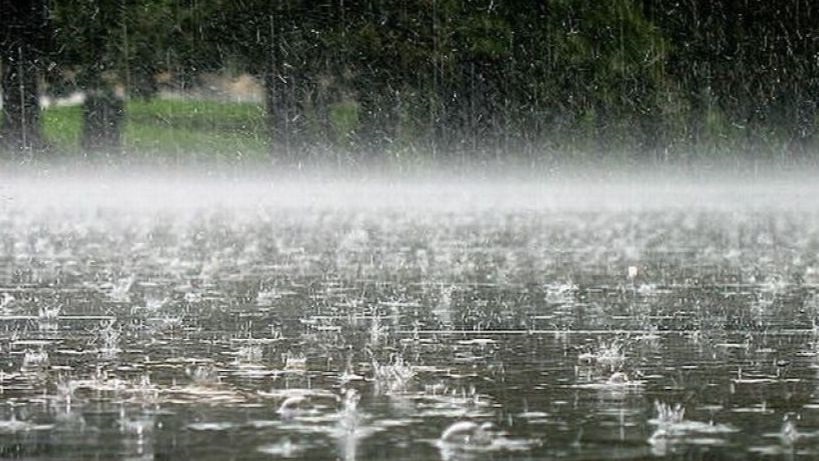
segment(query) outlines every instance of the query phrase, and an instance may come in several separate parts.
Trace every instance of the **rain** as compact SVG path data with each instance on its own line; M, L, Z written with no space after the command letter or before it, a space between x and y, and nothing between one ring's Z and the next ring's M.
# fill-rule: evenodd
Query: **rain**
M819 185L815 182L819 38L816 6L803 0L759 4L724 1L661 2L646 0L526 2L430 0L404 2L161 0L32 1L3 3L0 13L0 457L15 459L333 459L344 460L715 459L819 458Z

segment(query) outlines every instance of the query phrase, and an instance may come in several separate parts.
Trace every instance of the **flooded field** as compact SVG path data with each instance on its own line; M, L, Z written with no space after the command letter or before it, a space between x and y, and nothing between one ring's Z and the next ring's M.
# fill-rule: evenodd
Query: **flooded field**
M318 187L134 185L66 183L54 185L43 179L0 189L0 457L31 459L538 459L554 457L577 459L819 457L819 293L819 210L810 203L815 191L780 188L719 189L696 194L685 188L646 190L624 187L590 196L585 188L500 187Z

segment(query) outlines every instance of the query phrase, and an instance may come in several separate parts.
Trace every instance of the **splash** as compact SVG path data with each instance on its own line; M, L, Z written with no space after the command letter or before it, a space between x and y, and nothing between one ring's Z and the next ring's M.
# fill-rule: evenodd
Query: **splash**
M655 401L654 405L656 414L648 423L658 426L648 440L654 454L662 457L673 451L676 447L690 439L703 435L726 434L736 432L736 429L728 425L711 422L707 423L685 419L685 408L680 404L671 405L664 402Z
M122 335L122 327L117 324L115 319L101 321L94 332L95 341L97 344L101 355L106 358L112 357L122 351L119 346Z
M582 364L594 365L600 368L613 372L621 368L625 361L625 345L623 341L619 339L615 339L608 342L600 342L595 350L588 352L581 353L578 357L578 361Z
M412 367L405 363L404 359L400 354L396 354L391 357L390 362L382 364L374 359L372 363L373 376L373 380L377 394L390 394L405 392L411 384L416 372L412 368Z
M188 373L194 385L204 387L209 387L218 386L221 382L218 370L213 364L204 364L203 365L199 365L188 371Z

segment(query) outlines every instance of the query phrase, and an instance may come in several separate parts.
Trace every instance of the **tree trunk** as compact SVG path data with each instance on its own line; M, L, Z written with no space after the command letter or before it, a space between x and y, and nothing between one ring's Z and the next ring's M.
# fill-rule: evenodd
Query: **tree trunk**
M0 143L11 150L30 150L44 147L40 124L40 113L37 82L48 42L48 23L45 1L31 0L30 1L10 2L4 1L0 10L0 68L2 68L3 120L0 129Z
M301 37L294 31L298 30L292 20L277 24L274 15L269 15L268 58L264 66L263 71L267 125L271 144L271 159L273 163L287 167L300 167L304 159L300 157L304 154L305 116L302 100L305 92L307 76L301 58L302 47ZM291 12L286 10L286 16L290 16Z
M797 156L802 158L807 156L813 146L815 138L817 121L817 100L812 96L803 96L796 102L796 121L792 124L793 128L792 132L791 147L792 153ZM816 93L810 92L811 95Z
M123 4L121 0L93 1L94 11L82 32L88 45L83 67L78 78L85 93L81 145L85 150L109 153L121 153L121 134L125 113L125 104L122 98L114 93L114 82L108 74L116 73L118 56L106 48L112 37L113 24L119 24L122 19L121 14Z
M38 99L36 64L26 54L20 46L19 51L20 59L8 59L4 56L2 67L3 117L3 123L0 132L0 138L5 147L16 150L30 150L42 147L42 136L40 126L40 111Z
M282 81L283 76L278 75L273 69L269 69L265 72L264 79L265 100L267 125L270 137L272 161L277 164L286 165L293 163L294 157L291 140L291 131L289 126L288 93L289 88Z
M84 106L83 117L82 148L93 151L105 151L109 153L119 153L122 147L121 142L121 134L125 111L124 101L109 90L104 90L91 90L87 92Z
M354 134L357 149L364 152L373 160L383 157L395 140L398 122L398 116L396 108L397 104L396 96L388 83L358 88L359 114L359 122Z
M305 116L302 103L300 99L304 93L301 79L306 77L296 77L295 73L286 71L288 66L284 66L283 73L278 72L274 69L267 69L263 77L265 96L266 116L271 145L271 156L274 163L284 165L297 166L302 163L305 146Z

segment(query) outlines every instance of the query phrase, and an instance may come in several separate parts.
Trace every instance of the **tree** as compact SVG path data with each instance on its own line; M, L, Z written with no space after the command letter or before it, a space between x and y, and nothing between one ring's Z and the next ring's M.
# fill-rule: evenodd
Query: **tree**
M122 81L122 44L118 37L127 13L125 0L54 0L51 11L54 18L60 50L55 59L63 73L71 76L73 87L83 92L85 96L81 144L84 149L91 150L118 151L121 147L121 131L125 116L124 88L118 86Z
M209 13L208 2L202 8L196 0L51 0L51 13L55 25L59 51L54 57L59 72L53 72L50 88L52 93L61 94L79 90L85 94L81 143L84 149L115 152L121 149L121 134L125 119L125 102L130 97L151 98L158 92L157 75L163 74L183 86L189 86L199 73L224 65L218 54L219 48L207 46L203 38L203 26L201 22Z
M2 71L3 119L0 129L0 143L11 149L30 150L44 147L40 123L40 113L38 87L38 81L45 66L50 40L50 30L45 0L25 0L19 1L3 0L0 7L0 67Z

